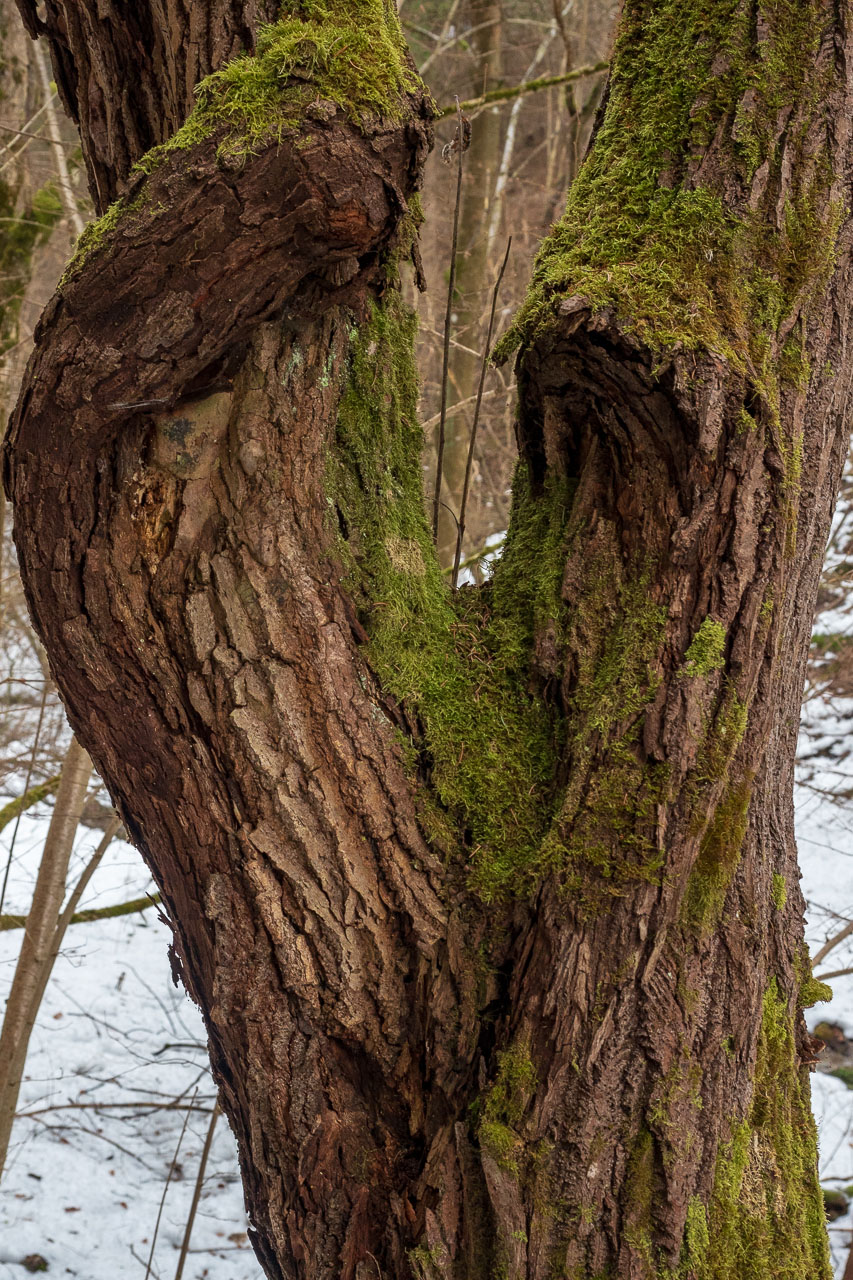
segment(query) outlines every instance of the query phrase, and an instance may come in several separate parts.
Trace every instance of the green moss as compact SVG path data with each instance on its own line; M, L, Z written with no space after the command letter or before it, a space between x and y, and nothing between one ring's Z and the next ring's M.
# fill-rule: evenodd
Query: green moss
M625 1239L635 1249L643 1255L647 1262L651 1264L652 1250L652 1212L655 1196L655 1141L651 1132L642 1126L634 1142L628 1168Z
M323 102L340 109L357 125L370 116L402 119L405 93L415 90L420 82L409 61L395 10L383 0L348 0L332 5L320 0L303 0L277 22L259 29L254 55L241 55L200 82L196 89L197 105L185 124L167 143L149 153L137 167L148 173L171 151L190 147L221 132L220 156L233 162L256 148L281 139L283 132L301 125L311 104Z
M699 854L690 875L683 911L685 920L704 935L712 931L721 918L728 889L738 865L741 849L748 825L748 814L753 785L754 774L750 772L727 787L701 842Z
M121 198L111 204L102 216L88 223L76 241L73 252L60 281L60 288L77 269L81 267L86 259L104 243L122 222L130 229L134 215L142 217L145 203L145 191L137 193L133 198ZM164 211L160 205L159 212Z
M827 984L809 976L800 986L800 1007L804 1009L813 1007L816 1003L828 1002L832 1000L833 994L831 987Z
M828 985L815 979L813 975L810 955L805 942L800 942L794 960L794 970L798 983L798 1008L805 1009L812 1007L818 1003L831 1001L832 997L832 990Z
M509 342L526 340L568 294L586 297L594 308L610 307L652 347L702 349L720 353L741 369L756 329L775 326L802 284L833 249L830 230L838 215L827 204L828 182L816 185L810 165L777 232L748 210L734 211L723 188L693 186L687 169L720 130L731 139L731 165L748 181L759 163L781 164L774 140L781 91L786 108L812 100L820 87L811 65L822 28L818 3L762 3L765 29L758 44L738 0L715 0L702 6L682 0L632 0L626 6L612 64L607 112L590 156L571 191L567 211L539 254L530 295Z
M797 1067L793 1018L774 978L765 993L754 1081L753 1101L747 1116L732 1126L730 1139L721 1146L718 1156L714 1192L709 1214L710 1225L705 1274L715 1280L753 1280L757 1277L772 1276L779 1280L801 1280L806 1276L829 1280L831 1274L822 1198L817 1176L816 1133L811 1113L807 1070Z
M509 552L489 590L452 593L436 559L422 501L416 376L412 354L415 321L394 285L353 340L348 381L339 409L337 438L327 469L329 492L341 531L340 549L347 568L346 582L370 639L365 653L387 692L419 718L423 733L417 745L419 770L438 806L423 802L437 832L458 834L475 888L487 900L527 892L542 868L541 843L552 809L560 726L553 711L529 685L529 658L535 625L557 606L548 549L559 542L571 493L556 484L538 503L530 500L523 478L518 478ZM500 621L492 614L491 597L500 602Z
M826 11L817 1L762 0L759 37L748 9L737 0L627 0L614 53L606 112L589 156L570 191L566 213L542 245L527 298L512 328L495 350L498 362L560 322L560 305L569 298L584 298L593 312L606 311L661 361L674 351L709 352L743 377L745 390L740 430L757 421L780 456L784 473L779 496L788 529L788 554L794 545L802 441L789 437L780 415L780 385L806 386L810 372L802 348L806 321L831 272L843 208L833 198L829 145L815 151L814 137L828 135L829 70L814 66ZM800 112L809 124L786 131L784 157L778 141L781 104L792 119ZM722 149L721 164L702 167L703 156L711 141ZM758 166L766 166L769 174L754 194L749 185ZM781 210L777 207L782 170L790 194ZM800 329L790 337L782 322L799 317Z
M536 1090L537 1074L526 1044L518 1042L497 1055L497 1074L494 1082L482 1098L477 1133L481 1148L490 1154L500 1167L518 1175L520 1171L519 1163L524 1151L524 1140L519 1132L528 1106Z
M421 1244L408 1251L407 1256L416 1280L441 1280L443 1273L442 1263L444 1259L444 1251L438 1246L431 1247Z
M688 1207L682 1253L678 1274L678 1280L712 1280L708 1266L708 1257L710 1249L710 1234L706 1208L698 1197L693 1197Z
M784 876L779 873L773 873L771 891L771 899L777 910L782 911L786 905L787 897L787 884Z
M148 175L174 152L186 150L217 136L219 160L230 165L241 164L249 154L303 128L309 111L339 110L360 127L377 117L394 120L403 118L405 96L421 84L410 62L394 8L383 0L345 0L332 6L321 0L304 0L276 22L259 28L254 54L241 54L196 85L196 106L184 124L168 141L151 149L134 168ZM145 189L129 200L120 199L83 231L66 274L81 263L131 213L158 216L164 206L146 207ZM295 145L310 145L310 135L303 133Z
M704 620L685 653L685 662L680 674L686 677L706 677L723 666L726 637L726 631L722 624L709 617Z
M626 567L611 533L588 560L571 611L562 602L562 579L567 558L583 531L571 524L574 481L551 477L541 492L534 491L526 465L517 470L509 538L490 585L452 593L438 566L423 508L412 342L415 324L393 282L369 319L352 337L349 371L327 469L329 500L337 522L346 583L369 639L364 652L386 691L416 717L421 731L406 753L410 772L429 785L417 789L422 826L447 857L464 856L470 885L486 902L527 894L544 872L556 872L569 892L581 882L584 865L596 868L606 896L632 880L658 877L663 854L655 842L655 809L668 790L668 770L644 761L640 741L643 712L659 684L658 658L666 627L667 609L652 598L650 566ZM573 701L566 718L543 694L530 672L538 652L579 654ZM559 794L558 763L569 751L577 784Z

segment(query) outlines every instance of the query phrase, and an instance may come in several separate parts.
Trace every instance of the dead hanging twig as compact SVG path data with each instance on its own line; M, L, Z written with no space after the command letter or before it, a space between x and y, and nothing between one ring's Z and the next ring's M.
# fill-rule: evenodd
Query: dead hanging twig
M463 164L463 154L470 144L471 132L471 122L463 115L457 95L456 99L457 117L457 129L454 139L443 148L442 157L450 164L455 153L457 160L457 176L447 302L445 321L438 442L433 508L433 538L437 544L441 503L440 496L442 483L445 440L449 361L452 316L455 288L459 218L460 214Z
M482 358L478 388L469 443L457 531L457 537L451 584L454 592L457 588L465 526L465 519L475 447L486 374L491 351L491 344L499 290L508 262L512 241L511 235L508 240L505 255L497 277L493 292L487 333Z
M182 1280L185 1261L188 1253L192 1230L201 1194L206 1167L212 1143L213 1135L220 1110L218 1100L212 1111L208 1129L200 1159L193 1196L187 1220L179 1258L174 1280Z
M169 1186L177 1166L179 1155L188 1124L191 1109L187 1109L173 1158L168 1171L159 1206L148 1259L146 1267L145 1280L149 1280L152 1268L155 1249L163 1210ZM196 1089L191 1100L194 1105L199 1089Z

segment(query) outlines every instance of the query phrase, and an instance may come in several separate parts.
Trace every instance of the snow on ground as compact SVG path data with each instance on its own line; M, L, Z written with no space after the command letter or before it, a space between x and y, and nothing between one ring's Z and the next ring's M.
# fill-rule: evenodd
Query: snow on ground
M803 890L807 903L807 937L812 955L853 916L853 800L846 794L853 786L853 762L848 759L853 727L853 706L846 704L805 706L801 736L799 773L795 797L797 831ZM853 1184L853 1093L843 1081L819 1070L812 1075L812 1098L819 1136L820 1175L823 1186L841 1191ZM810 1027L823 1020L839 1024L853 1039L853 974L830 980L834 999L807 1012ZM842 1275L853 1233L853 1211L829 1224L830 1240L837 1276ZM838 945L816 968L816 974L853 966L853 939Z
M167 954L169 931L153 907L142 913L71 927L44 1000L32 1040L0 1205L0 1280L22 1280L27 1274L21 1260L37 1253L47 1261L50 1275L106 1280L145 1275L161 1197L185 1118L188 1124L163 1209L151 1273L155 1280L173 1280L215 1092L207 1068L204 1032L200 1016L185 994L172 985ZM217 1125L183 1280L261 1280L262 1273L248 1244L234 1140L224 1117ZM125 843L115 841L80 906L100 906L129 900L153 891L152 882L137 853ZM22 820L6 911L25 912L47 822L44 816ZM20 942L19 931L0 932L0 991L8 990ZM101 833L84 832L75 861L78 873ZM162 1110L163 1104L177 1099L196 1110ZM3 862L11 832L6 828Z

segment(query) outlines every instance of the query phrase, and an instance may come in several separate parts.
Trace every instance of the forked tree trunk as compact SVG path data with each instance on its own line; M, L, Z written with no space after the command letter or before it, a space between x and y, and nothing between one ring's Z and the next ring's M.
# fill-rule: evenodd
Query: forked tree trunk
M90 750L160 885L175 927L175 966L204 1011L224 1109L237 1133L255 1246L268 1276L311 1280L661 1277L724 1280L829 1276L807 1083L811 1049L800 1010L818 995L804 949L790 798L798 706L818 574L847 436L852 44L848 6L801 0L627 0L604 117L564 219L545 247L519 327L521 461L506 552L490 586L449 599L423 520L410 322L396 286L427 132L424 103L400 56L394 15L368 0L326 13L312 3L261 42L258 59L205 86L192 128L132 176L129 166L190 112L194 79L254 40L259 4L191 5L168 19L154 0L116 22L93 0L48 0L46 32L30 0L18 0L32 31L49 36L59 88L83 123L84 151L101 203L126 189L124 201L91 236L46 314L5 449L29 601L79 738ZM334 107L350 93L361 115Z

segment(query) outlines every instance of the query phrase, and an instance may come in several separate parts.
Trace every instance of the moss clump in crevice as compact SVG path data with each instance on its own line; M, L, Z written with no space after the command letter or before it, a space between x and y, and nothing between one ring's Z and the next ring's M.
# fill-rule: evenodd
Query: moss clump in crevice
M822 1198L818 1181L816 1132L811 1112L807 1070L797 1065L793 1017L774 977L765 992L751 1107L745 1119L732 1125L731 1134L718 1153L714 1190L709 1212L709 1239L705 1274L716 1280L754 1280L771 1275L781 1280L801 1280L805 1276L828 1280L831 1274Z
M771 890L771 899L774 906L778 911L784 910L787 900L787 884L784 876L779 873L774 872L772 877Z
M497 1055L497 1074L494 1082L482 1097L476 1131L481 1148L491 1156L500 1167L516 1175L520 1174L520 1163L524 1150L524 1141L520 1131L525 1113L537 1087L537 1073L526 1044L517 1042Z
M749 805L752 793L754 774L748 771L744 776L728 786L715 810L714 816L701 841L699 854L690 874L683 910L684 919L703 934L711 932L721 918L726 896L740 859L741 850L748 826Z
M464 855L470 885L486 902L526 895L544 872L556 872L571 891L585 860L614 885L657 877L663 856L653 840L655 808L667 790L668 770L643 762L639 738L643 713L659 682L656 664L666 625L666 608L650 599L651 568L639 565L632 576L609 543L585 561L571 610L563 602L563 580L573 541L583 534L571 522L574 481L553 477L536 493L524 465L517 472L507 547L487 588L451 593L437 562L421 499L420 432L416 417L416 383L411 351L414 324L393 284L352 340L348 381L340 404L337 437L327 470L330 497L337 515L346 581L369 639L364 651L384 690L420 722L416 771L430 785L418 789L423 827L450 856ZM537 668L567 649L580 655L570 708L544 698ZM567 755L566 726L572 726L571 755L580 787L561 796L557 784L558 763Z
M708 617L702 623L685 653L685 661L680 674L687 678L706 677L724 666L724 658L726 638L726 630L720 622Z
M365 653L386 691L419 720L423 732L417 746L418 768L437 804L424 803L445 840L454 830L474 887L485 900L527 893L541 869L541 841L551 814L560 726L556 713L528 683L533 627L553 606L553 576L542 567L543 545L558 543L571 495L564 486L554 485L540 502L527 501L524 481L519 479L506 563L489 590L451 592L437 561L423 507L420 466L422 434L417 418L417 379L412 355L415 322L393 282L352 340L347 384L340 403L336 441L327 464L328 491L340 527L339 548L346 569L345 580L369 638ZM494 619L489 605L493 594L501 603L500 621Z
M413 1273L417 1280L441 1280L443 1273L444 1250L437 1246L429 1246L425 1244L421 1244L408 1251L407 1256Z

